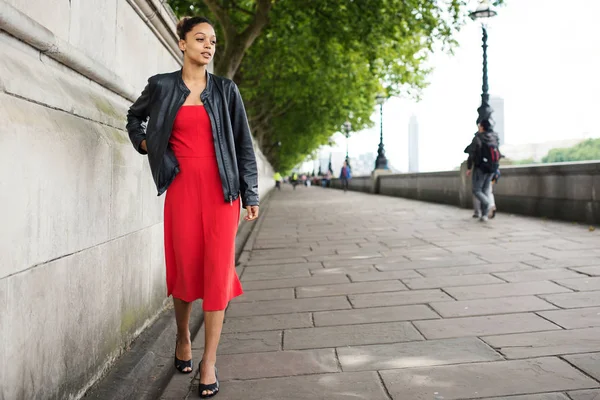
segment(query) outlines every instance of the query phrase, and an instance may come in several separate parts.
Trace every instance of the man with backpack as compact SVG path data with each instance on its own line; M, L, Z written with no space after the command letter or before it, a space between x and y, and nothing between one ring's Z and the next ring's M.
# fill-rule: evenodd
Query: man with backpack
M482 120L478 125L478 131L475 135L472 142L465 150L469 155L467 163L467 176L472 176L472 186L473 194L481 203L481 215L480 220L484 222L488 220L488 216L492 202L487 194L491 181L496 173L499 169L499 161L501 157L499 149L499 136L492 130L492 126L490 120Z

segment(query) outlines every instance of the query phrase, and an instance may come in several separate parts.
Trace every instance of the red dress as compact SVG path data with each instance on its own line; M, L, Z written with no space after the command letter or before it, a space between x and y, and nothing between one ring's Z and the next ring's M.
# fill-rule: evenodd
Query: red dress
M243 293L235 268L235 240L240 214L239 199L231 203L225 202L217 162L209 116L203 106L182 106L176 115L170 140L170 145L179 163L180 172L169 187L166 195L164 213L164 232L167 286L168 294L187 302L203 298L203 310L208 311L224 310L231 299Z

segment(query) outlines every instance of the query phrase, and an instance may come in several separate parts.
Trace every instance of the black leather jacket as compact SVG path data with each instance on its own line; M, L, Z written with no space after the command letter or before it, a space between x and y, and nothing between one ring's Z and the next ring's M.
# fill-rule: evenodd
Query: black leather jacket
M200 96L211 121L213 137L225 202L231 202L237 199L241 193L243 207L259 204L258 187L258 177L256 160L244 105L236 84L231 80L215 76L207 72L207 81L206 88ZM165 192L179 171L179 164L169 144L173 124L178 110L184 103L190 91L183 82L181 70L174 72L152 76L141 95L129 109L127 117L127 130L134 148L141 154L147 153L139 147L142 141L146 140L147 152L152 173L159 195Z

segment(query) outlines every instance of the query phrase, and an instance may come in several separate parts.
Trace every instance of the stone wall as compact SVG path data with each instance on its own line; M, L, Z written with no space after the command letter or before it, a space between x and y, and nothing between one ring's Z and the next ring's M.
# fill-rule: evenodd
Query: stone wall
M153 321L167 303L163 255L162 197L157 198L146 158L135 153L124 130L126 110L143 89L149 76L180 68L180 54L176 48L175 17L158 0L0 0L0 185L3 189L0 197L0 361L0 399L78 399L104 372L138 334ZM261 193L270 190L272 169L259 152Z
M594 224L600 224L600 162L581 162L507 167L502 167L502 176L498 184L493 187L498 210L503 213L513 213ZM363 191L369 187L373 187L372 193L454 205L466 208L472 207L471 181L465 176L466 168L464 163L460 171L449 171L428 173L381 175L374 182L372 177L357 177L350 186L350 190ZM332 187L339 187L339 180L333 180Z

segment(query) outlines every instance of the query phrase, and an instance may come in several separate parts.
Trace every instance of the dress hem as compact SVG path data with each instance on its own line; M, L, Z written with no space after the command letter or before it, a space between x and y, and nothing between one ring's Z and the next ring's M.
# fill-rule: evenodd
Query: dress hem
M205 304L204 301L203 302L203 306L202 304L203 311L209 311L207 312L216 311L224 311L232 300L244 294L244 292L243 291L238 294L231 296L231 298L227 301L225 307L220 309L211 307L211 309L209 309L205 308ZM182 298L171 292L167 292L167 297L172 297L188 303L191 303L197 300L198 300L205 300L201 297L192 298Z

